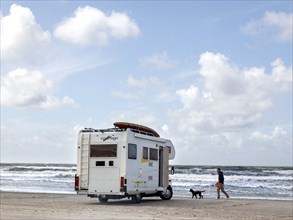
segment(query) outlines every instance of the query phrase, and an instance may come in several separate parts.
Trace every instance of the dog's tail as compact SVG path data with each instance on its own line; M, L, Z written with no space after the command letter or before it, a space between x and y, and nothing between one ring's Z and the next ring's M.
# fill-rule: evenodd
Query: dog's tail
M200 192L205 192L205 190L204 190Z

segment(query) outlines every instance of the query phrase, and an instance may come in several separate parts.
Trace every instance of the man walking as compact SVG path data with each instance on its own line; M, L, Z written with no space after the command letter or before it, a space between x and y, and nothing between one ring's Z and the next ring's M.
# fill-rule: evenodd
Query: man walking
M223 173L220 168L217 168L218 177L217 190L217 199L220 199L220 190L225 194L228 199L229 197L229 195L227 193L224 189L224 177Z

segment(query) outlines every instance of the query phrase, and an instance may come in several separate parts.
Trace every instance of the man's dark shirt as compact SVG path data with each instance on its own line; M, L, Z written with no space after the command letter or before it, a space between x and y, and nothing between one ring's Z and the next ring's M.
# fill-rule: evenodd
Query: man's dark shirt
M218 181L223 184L224 184L224 178L223 173L221 170L218 174Z

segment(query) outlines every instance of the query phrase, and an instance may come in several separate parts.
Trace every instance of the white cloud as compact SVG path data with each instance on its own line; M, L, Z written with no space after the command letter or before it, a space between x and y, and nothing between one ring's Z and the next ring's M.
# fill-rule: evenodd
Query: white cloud
M40 25L36 21L34 16L30 9L16 4L12 4L10 8L10 14L6 16L1 17L1 52L2 58L11 59L29 59L38 58L42 53L42 48L50 42L50 33L47 31L43 31Z
M274 40L282 42L292 42L293 24L293 18L292 13L278 12L271 11L267 11L261 19L252 21L241 27L241 30L245 33L252 36L256 36L264 39L271 38Z
M248 140L249 141L255 144L256 142L261 149L275 149L273 148L280 149L286 149L286 146L292 146L292 136L291 136L282 128L283 127L275 126L271 133L266 133L258 131L256 131L252 132Z
M139 79L134 78L133 76L129 75L127 81L126 80L127 85L131 87L142 88L157 86L161 83L160 82L158 78L152 76L142 77Z
M231 63L228 58L221 54L217 54L206 52L201 55L199 61L200 68L199 73L202 78L203 84L200 89L193 85L186 89L178 89L176 93L183 106L179 109L169 111L168 116L179 125L179 129L187 135L192 135L206 133L214 133L227 131L231 132L241 129L256 126L263 118L263 114L273 107L273 96L281 92L287 92L292 90L292 67L285 67L281 59L276 59L272 64L272 69L271 73L266 73L263 68L254 67L249 69L242 69Z
M107 43L111 39L122 39L139 35L140 31L138 26L135 21L130 18L127 14L113 11L110 15L105 14L104 12L96 8L89 6L80 7L74 12L74 16L69 18L65 19L57 25L54 31L54 36L64 41L79 45L86 46L97 44L102 45Z
M184 106L184 108L190 108L195 106L196 100L197 100L199 95L198 92L199 89L196 87L192 85L191 84L190 88L186 89L177 90L176 93L180 98L180 99Z
M236 95L242 93L244 88L241 77L239 77L239 71L237 67L230 63L228 58L221 54L217 54L206 52L200 56L199 64L201 68L199 73L205 78L205 85L208 90L214 93L221 93L218 95L225 96Z
M167 124L164 124L161 128L164 132L168 133L169 132L169 128Z
M173 143L176 147L176 156L174 164L206 164L207 156L211 163L217 165L217 164L230 165L232 164L237 165L285 165L290 165L292 162L292 135L288 134L282 127L276 127L265 132L256 130L252 132L243 132L239 133L231 132L224 132L216 134L201 135L185 136L177 133L173 130L171 130ZM276 133L280 134L277 136L274 134Z
M57 97L49 95L46 95L45 101L40 103L37 103L37 107L39 108L46 109L51 109L56 108L67 105L70 106L75 107L75 108L80 106L71 98L67 96L65 96L62 98Z
M242 68L232 63L224 54L207 52L200 55L199 63L199 69L198 73L201 78L194 81L189 87L178 89L176 92L181 107L169 109L167 116L169 120L167 125L168 132L163 131L165 135L172 134L171 138L177 148L175 164L185 164L188 160L190 164L194 164L194 157L197 164L205 164L207 154L210 160L214 164L224 163L219 154L225 158L228 164L240 164L239 157L234 155L243 155L244 165L250 164L263 165L259 158L262 157L267 157L268 164L280 164L280 160L285 164L292 162L292 135L289 131L293 128L289 126L287 131L281 126L277 126L270 131L267 126L274 122L269 120L265 116L274 106L274 98L281 94L292 95L292 66L285 66L282 60L278 58L271 63L271 70L266 70L261 67Z
M74 126L73 123L58 124L58 123L53 126L47 124L43 121L34 122L28 119L19 120L11 119L4 122L8 129L1 129L1 161L8 162L24 162L29 163L33 162L38 163L42 163L47 162L52 163L72 163L76 162L76 152L74 148L76 145L76 139L79 126ZM22 130L15 135L16 126Z
M155 55L142 58L140 61L142 65L147 65L152 66L159 69L163 69L172 68L175 64L175 62L169 60L168 55L166 52L162 52L161 54L155 54Z
M277 84L276 89L282 91L292 91L292 76L293 78L292 70L292 66L286 68L283 61L281 59L277 59L271 63L272 69L272 79L273 83Z
M161 82L157 77L151 76L144 76L140 78L136 78L130 75L129 75L127 79L127 80L122 84L127 86L128 91L127 92L119 91L114 91L112 94L113 96L118 97L124 99L138 99L143 97L147 97L152 99L153 100L155 99L154 98L158 100L165 101L165 102L170 100L170 93L167 87L161 83Z
M5 106L24 107L33 107L46 109L50 109L62 106L63 105L78 106L72 98L66 96L61 99L57 97L50 95L51 90L54 83L50 80L45 79L43 73L39 71L29 71L26 69L18 68L8 73L8 75L1 77L1 105Z

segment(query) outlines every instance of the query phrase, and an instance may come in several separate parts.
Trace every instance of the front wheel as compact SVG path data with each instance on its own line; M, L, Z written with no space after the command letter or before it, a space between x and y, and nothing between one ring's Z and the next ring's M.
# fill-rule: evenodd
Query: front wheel
M99 196L98 198L100 203L107 203L108 199L107 197L103 197Z
M138 195L134 195L131 197L132 201L132 202L136 203L140 203L142 198L141 194L136 194Z
M173 194L172 187L170 186L168 186L165 193L164 191L160 196L161 199L164 200L170 200L172 198Z

